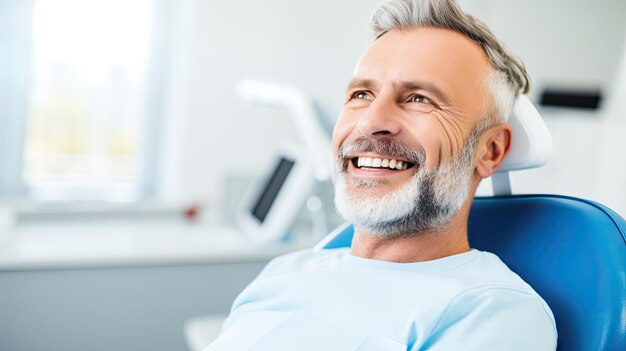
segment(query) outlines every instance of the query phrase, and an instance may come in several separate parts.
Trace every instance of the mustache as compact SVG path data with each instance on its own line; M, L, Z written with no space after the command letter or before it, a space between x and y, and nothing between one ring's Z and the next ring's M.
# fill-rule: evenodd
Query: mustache
M347 165L348 160L358 153L370 152L391 157L391 158L402 159L418 165L424 164L426 161L426 154L423 148L414 146L410 146L401 142L390 140L392 139L372 139L361 136L351 142L342 144L339 151L339 158Z

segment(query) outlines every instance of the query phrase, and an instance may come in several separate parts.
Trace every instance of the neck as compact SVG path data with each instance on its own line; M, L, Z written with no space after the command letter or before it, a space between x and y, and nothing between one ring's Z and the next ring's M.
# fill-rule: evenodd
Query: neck
M399 237L387 237L370 234L356 230L352 241L351 254L357 256L378 260L402 263L426 261L432 260L469 251L470 247L467 238L467 221L469 213L469 206L464 206L453 219L445 230L440 231L413 233Z

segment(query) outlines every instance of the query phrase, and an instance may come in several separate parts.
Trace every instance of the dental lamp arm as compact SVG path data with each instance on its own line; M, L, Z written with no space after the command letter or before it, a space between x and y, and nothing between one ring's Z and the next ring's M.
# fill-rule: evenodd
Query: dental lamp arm
M309 153L315 166L315 175L318 180L323 181L329 179L331 175L332 165L330 138L324 129L316 110L312 100L301 91L293 87L286 85L262 81L252 80L245 80L239 84L237 88L239 95L243 97L248 102L260 105L276 107L285 109L293 116L295 124L295 128L304 147Z

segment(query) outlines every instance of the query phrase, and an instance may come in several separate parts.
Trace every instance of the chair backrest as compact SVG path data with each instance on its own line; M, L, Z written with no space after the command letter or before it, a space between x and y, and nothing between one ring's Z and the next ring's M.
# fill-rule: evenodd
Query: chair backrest
M626 350L626 223L623 218L604 206L590 201L568 197L549 195L519 195L515 196L476 198L472 206L468 226L470 245L474 248L495 253L515 272L534 288L546 301L554 313L559 334L558 350ZM320 242L316 249L325 249L350 246L353 233L352 225L344 225Z
M529 98L525 94L518 97L508 118L508 122L512 128L512 139L511 150L496 174L491 177L492 186L494 195L511 195L512 193L509 175L510 171L539 167L547 163L553 151L553 145L551 135L541 116Z
M547 163L553 151L553 144L551 135L546 125L541 116L529 98L525 95L520 95L516 101L508 121L512 129L512 143L510 152L498 171L499 173L517 170L539 167Z

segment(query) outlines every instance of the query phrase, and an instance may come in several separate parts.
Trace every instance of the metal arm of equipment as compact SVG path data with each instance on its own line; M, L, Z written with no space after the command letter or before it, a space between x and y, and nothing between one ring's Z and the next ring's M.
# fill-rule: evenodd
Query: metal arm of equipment
M281 108L290 112L295 122L295 128L304 147L311 155L315 168L315 178L322 181L330 179L332 167L331 148L330 136L325 131L315 108L312 100L300 90L291 86L271 82L252 80L245 80L238 85L237 90L240 96L250 103Z

